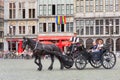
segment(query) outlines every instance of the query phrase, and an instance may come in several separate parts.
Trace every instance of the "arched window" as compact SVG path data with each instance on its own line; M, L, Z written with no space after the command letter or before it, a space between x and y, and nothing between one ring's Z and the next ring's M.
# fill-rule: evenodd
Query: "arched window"
M113 39L109 38L106 40L106 43L110 43L112 48L112 52L114 49L114 43Z
M86 48L88 49L93 46L92 45L93 40L91 39L87 39L86 42Z
M120 51L120 38L116 40L116 51Z

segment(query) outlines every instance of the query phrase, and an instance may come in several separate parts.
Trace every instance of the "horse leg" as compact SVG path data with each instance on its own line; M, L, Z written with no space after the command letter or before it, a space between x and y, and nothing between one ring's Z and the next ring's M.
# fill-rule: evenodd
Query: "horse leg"
M64 66L62 61L60 57L56 56L60 63L60 68L61 70L64 69Z
M64 68L63 62L59 59L60 65L60 69L63 70Z
M37 59L39 58L35 57L34 63L39 66L39 62L38 64Z
M38 62L39 60L39 65L37 66L39 66L38 70L41 71L42 69L41 58L39 55Z
M37 66L39 66L38 70L41 71L42 70L41 57L35 57L35 60L34 61Z
M50 55L51 59L51 64L48 69L48 70L52 70L53 68L54 59L54 55Z

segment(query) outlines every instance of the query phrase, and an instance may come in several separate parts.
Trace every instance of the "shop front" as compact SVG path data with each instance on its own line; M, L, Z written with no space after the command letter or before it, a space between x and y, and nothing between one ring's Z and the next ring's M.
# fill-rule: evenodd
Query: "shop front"
M72 43L69 42L69 40L71 36L39 36L38 35L37 40L39 40L40 43L47 44L54 44L59 47L62 51L65 51L67 46L68 46ZM5 42L4 43L5 48L4 51L14 51L18 53L19 54L21 54L23 52L22 45L23 41L22 43L22 38L11 38L13 39L7 38ZM36 40L35 38L34 40Z
M22 45L22 39L18 38L20 39L14 38L11 39L7 38L6 41L7 44L5 45L8 46L5 51L7 51L18 52L18 54L21 54L23 52Z

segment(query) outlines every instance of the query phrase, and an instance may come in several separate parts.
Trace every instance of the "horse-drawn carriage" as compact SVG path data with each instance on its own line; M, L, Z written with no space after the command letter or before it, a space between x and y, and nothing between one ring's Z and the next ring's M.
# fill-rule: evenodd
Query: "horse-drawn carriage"
M99 59L94 59L92 55L84 48L81 48L83 47L77 45L73 45L73 46L72 50L68 51L65 55L63 55L61 50L56 46L54 44L50 45L52 44L47 45L40 43L29 38L23 38L23 44L22 46L24 50L28 44L29 48L33 51L33 56L35 57L35 61L34 61L38 66L39 67L38 70L42 70L41 57L43 55L50 55L51 59L51 64L48 69L51 70L53 69L54 57L55 56L57 57L60 63L60 69L64 69L62 68L64 67L68 69L72 67L75 62L75 64L76 68L80 70L85 68L87 63L89 62L94 68L98 68L102 66L106 69L110 69L114 67L116 63L116 57L114 53L109 51L110 45L104 45Z
M80 70L84 69L85 68L87 63L89 62L90 63L92 67L96 68L100 68L102 66L106 69L110 69L114 67L116 63L116 57L114 53L112 52L110 52L110 44L104 44L104 45L101 50L101 53L100 54L96 54L96 58L95 59L91 52L89 52L84 48L81 47L83 46L79 46L75 45L74 44L73 49L69 54L69 56L68 54L70 61L71 59L74 64L75 62L75 67ZM69 66L65 67L68 68L73 67L71 66L67 67Z

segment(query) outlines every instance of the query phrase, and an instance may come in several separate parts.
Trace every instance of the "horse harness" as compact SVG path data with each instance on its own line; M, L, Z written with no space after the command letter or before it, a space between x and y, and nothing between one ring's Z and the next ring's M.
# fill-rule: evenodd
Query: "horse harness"
M39 41L37 41L33 50L33 51L37 49ZM42 49L44 49L44 45L42 43Z
M35 50L36 49L38 45L38 41L37 41L33 50Z

